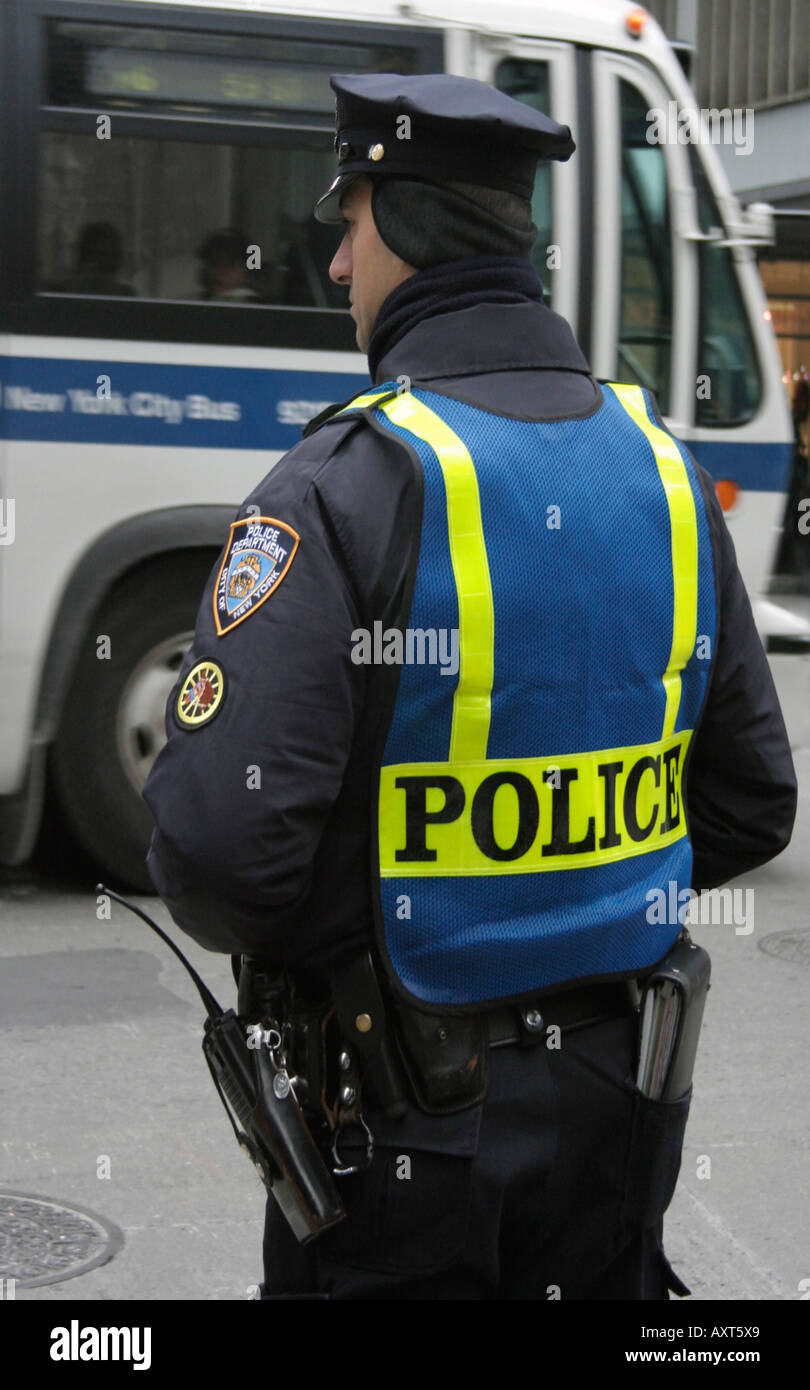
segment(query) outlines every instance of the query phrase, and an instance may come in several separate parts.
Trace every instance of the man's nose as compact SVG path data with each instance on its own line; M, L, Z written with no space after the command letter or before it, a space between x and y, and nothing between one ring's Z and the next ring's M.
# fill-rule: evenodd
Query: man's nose
M347 232L344 236L332 261L329 268L329 277L335 284L350 284L352 277L352 262L350 238Z

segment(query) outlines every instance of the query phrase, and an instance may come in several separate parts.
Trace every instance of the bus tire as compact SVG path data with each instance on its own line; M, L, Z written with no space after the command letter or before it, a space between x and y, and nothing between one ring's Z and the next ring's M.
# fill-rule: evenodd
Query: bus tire
M80 845L88 852L111 887L155 893L144 859L155 822L139 791L163 741L163 710L193 634L196 613L214 557L210 552L197 550L148 563L116 583L83 639L51 756L53 786L61 816Z

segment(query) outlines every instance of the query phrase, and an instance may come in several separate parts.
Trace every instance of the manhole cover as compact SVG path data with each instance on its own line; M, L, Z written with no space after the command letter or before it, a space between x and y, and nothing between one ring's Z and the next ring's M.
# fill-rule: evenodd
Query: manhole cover
M0 1277L13 1278L23 1287L35 1287L72 1278L108 1261L123 1246L123 1235L119 1229L101 1217L87 1210L30 1194L7 1191L0 1192Z
M810 929L796 929L771 934L758 941L759 948L764 952L790 962L810 967Z

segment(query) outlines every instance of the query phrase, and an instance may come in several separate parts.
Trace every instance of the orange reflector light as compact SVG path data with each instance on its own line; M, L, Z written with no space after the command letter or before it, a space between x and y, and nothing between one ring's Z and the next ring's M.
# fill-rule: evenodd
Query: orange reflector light
M647 22L649 17L647 12L642 8L634 8L626 17L625 23L628 33L632 36L636 38L640 37Z
M715 490L722 509L725 512L730 510L736 503L739 493L739 488L736 482L729 479L719 479L715 481Z

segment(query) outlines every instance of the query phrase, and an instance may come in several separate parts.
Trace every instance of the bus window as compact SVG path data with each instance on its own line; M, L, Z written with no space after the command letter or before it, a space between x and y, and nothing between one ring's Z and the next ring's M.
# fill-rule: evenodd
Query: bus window
M334 156L328 152L283 145L263 148L118 136L109 143L87 134L46 132L41 142L38 232L38 289L53 293L128 295L158 299L267 303L345 309L345 290L329 281L328 267L339 240L335 228L320 225L311 214L314 202L333 176Z
M760 403L762 388L755 347L740 291L731 251L708 241L699 242L700 308L697 373L709 379L710 395L699 391L696 406L696 423L706 426L741 425L754 415ZM708 234L714 231L718 238L723 236L722 221L701 160L690 145L690 160L697 193L697 206L701 232Z
M550 95L549 66L547 62L516 59L510 59L499 63L495 77L495 85L508 95L546 114L550 113ZM532 218L538 229L538 236L532 252L533 262L539 276L547 283L546 268L546 249L552 242L551 165L542 159L538 164L532 201Z
M334 96L329 84L330 71L416 71L426 60L419 47L346 37L328 43L313 29L311 38L251 35L52 19L47 23L46 98L39 157L37 283L39 292L345 309L345 290L329 281L328 269L340 236L314 219L313 205L335 174L332 135ZM100 113L88 133L87 111Z
M668 413L672 336L672 248L665 157L663 148L646 140L648 102L632 84L621 80L622 176L621 205L621 261L619 350L619 380L636 382L655 393L662 413Z

